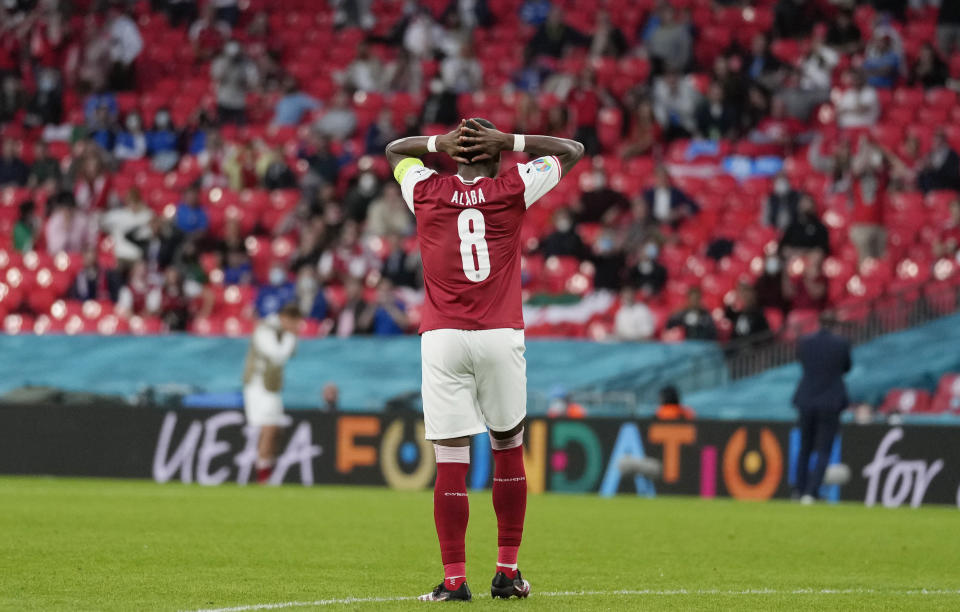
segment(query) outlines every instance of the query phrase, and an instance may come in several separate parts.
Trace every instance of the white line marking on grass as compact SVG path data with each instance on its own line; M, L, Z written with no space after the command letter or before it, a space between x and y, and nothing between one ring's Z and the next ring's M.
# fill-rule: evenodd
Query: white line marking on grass
M658 590L653 589L633 590L598 590L534 592L531 597L580 597L603 596L661 596L694 595L745 596L762 595L836 595L877 594L901 596L929 596L960 595L960 589L935 589L881 590L866 588L836 589L820 589L806 588L781 590L764 588L760 589L727 590L713 589L680 589ZM248 605L232 607L202 609L195 612L246 612L292 608L371 603L391 603L416 600L416 597L358 597L325 599L305 602L292 601L288 602Z

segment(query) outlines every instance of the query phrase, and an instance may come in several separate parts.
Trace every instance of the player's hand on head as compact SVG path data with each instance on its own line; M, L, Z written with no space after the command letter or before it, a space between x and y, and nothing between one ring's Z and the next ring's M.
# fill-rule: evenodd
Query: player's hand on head
M438 136L436 144L438 151L447 154L455 161L459 163L466 164L471 163L462 153L459 141L465 121L461 120L460 124L453 130L446 134Z
M459 145L459 151L461 155L470 156L472 162L495 158L499 153L512 147L511 137L493 128L489 128L470 120L461 122Z

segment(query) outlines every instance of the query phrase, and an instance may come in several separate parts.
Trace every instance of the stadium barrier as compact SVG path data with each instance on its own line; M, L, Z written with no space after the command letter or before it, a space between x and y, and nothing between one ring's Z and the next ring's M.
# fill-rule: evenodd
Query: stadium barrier
M526 460L528 485L532 492L656 495L673 494L760 500L788 497L796 467L799 433L786 422L738 422L725 421L667 422L606 419L564 420L532 419L527 426ZM138 478L208 485L250 482L255 456L255 437L239 411L195 409L135 408L126 406L0 405L0 474ZM384 485L400 489L422 489L431 486L435 469L431 444L423 440L423 423L417 413L339 414L300 411L292 414L274 476L277 483ZM822 498L893 507L928 503L960 505L960 449L957 426L845 426L832 449L831 462L848 464L853 477L846 484L823 487ZM491 450L484 435L474 439L469 485L476 490L489 485L492 465ZM620 472L623 458L654 457L662 463L662 474L656 481Z

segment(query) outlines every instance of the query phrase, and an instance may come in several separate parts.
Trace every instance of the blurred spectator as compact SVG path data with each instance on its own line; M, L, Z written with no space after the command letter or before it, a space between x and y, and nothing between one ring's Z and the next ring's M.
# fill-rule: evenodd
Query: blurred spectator
M788 258L798 255L803 255L812 250L818 250L825 255L830 252L829 231L816 214L816 205L812 197L806 194L800 194L797 203L794 220L785 227L780 244L780 250L783 255Z
M384 91L390 93L406 93L419 96L423 88L423 73L421 63L406 49L401 49L397 52L396 57L386 64L382 77Z
M489 26L493 21L488 2L488 0L450 0L445 10L445 14L456 13L463 27L470 30L478 26L485 27Z
M34 145L34 158L30 167L28 179L27 183L29 187L36 188L40 187L52 191L59 183L62 177L62 173L60 163L56 158L51 155L47 144L43 139L38 139Z
M580 200L575 209L577 223L596 223L605 219L609 220L629 209L629 202L623 194L609 186L606 172L600 167L596 167L590 174L581 176L582 193Z
M392 282L386 278L382 278L377 287L377 295L376 302L368 305L360 318L360 328L369 329L375 336L386 336L399 335L404 333L409 323L403 302L396 297Z
M257 168L258 155L254 142L248 140L229 148L220 167L230 189L237 191L258 187L259 179Z
M2 77L0 81L0 122L6 123L14 120L18 115L27 106L27 95L22 85L22 81L15 76L9 74Z
M91 130L102 124L112 124L118 118L119 108L116 99L113 93L105 90L96 90L84 101L84 117L86 125ZM101 112L105 112L105 115L97 115Z
M952 54L960 51L960 4L948 0L941 1L938 14L937 29L937 40L940 51L944 57L948 57Z
M176 210L175 219L176 228L192 239L202 238L209 228L209 220L206 212L201 202L199 187L194 184L185 189Z
M372 11L373 0L333 0L330 4L335 8L334 17L334 23L339 27L346 27L348 26L359 27L365 30L371 29L377 23Z
M770 39L764 32L759 32L754 35L751 42L750 55L743 60L743 71L749 79L771 89L783 80L784 63L772 52ZM724 92L727 97L734 92L728 91L729 86L725 85ZM719 55L715 62L723 60Z
M246 285L251 283L253 279L252 265L248 253L244 247L230 247L225 251L223 267L223 281L225 285ZM273 271L278 268L272 268L270 272L272 279L277 278L281 284L285 278L282 268L279 275Z
M551 4L550 0L524 0L520 8L520 16L523 21L529 25L538 26L544 23L547 19L551 10Z
M159 312L161 305L161 293L157 287L150 284L146 264L142 261L135 261L129 270L125 284L120 288L116 304L116 312L124 317L154 315Z
M649 297L657 295L663 290L667 279L667 270L657 259L659 252L659 247L655 242L649 241L636 251L634 264L630 269L628 275L628 283L641 291L645 295Z
M260 286L256 297L255 308L258 317L262 318L279 311L286 304L296 300L295 284L289 280L287 272L280 264L276 263L270 267L268 275L268 283Z
M216 7L216 19L227 24L231 27L236 26L240 16L240 9L238 4L238 0L209 0L211 4Z
M100 267L96 251L92 250L83 253L83 266L72 283L67 295L71 299L84 301L89 300L100 300L110 298L106 275Z
M641 247L650 240L656 244L662 243L663 237L658 227L656 220L651 217L649 207L642 195L638 195L633 198L630 207L630 216L629 221L625 228L623 240L623 248L629 252Z
M819 37L814 36L809 50L799 66L799 88L803 96L802 104L807 107L813 107L828 100L832 84L833 72L840 60L838 53L821 41ZM806 118L809 114L809 109L800 118Z
M742 281L738 286L734 303L725 305L725 316L730 322L732 326L732 339L748 338L770 332L770 327L762 309L758 303L756 292L754 287Z
M620 304L615 316L613 331L617 339L623 341L641 341L651 339L656 331L656 321L653 312L644 304L635 300L635 288L627 286L620 293Z
M143 128L141 117L137 112L130 112L126 117L124 121L124 129L120 131L116 134L115 142L113 152L115 158L119 160L140 159L145 158L148 152L147 138Z
M653 61L654 72L685 72L692 62L693 54L693 41L690 24L668 3L664 2L658 6L655 16L651 17L644 30L643 37L647 51Z
M342 90L338 90L331 100L330 105L314 126L320 133L330 139L341 140L346 140L355 132L357 124L357 117L348 102L348 95Z
M784 284L783 275L784 277L783 262L777 254L767 254L764 259L763 271L757 279L754 286L758 305L761 309L775 309L785 313L789 310L789 304L784 296L783 288Z
M63 79L57 69L47 67L38 69L36 81L36 88L27 108L27 113L24 119L25 125L33 127L63 123Z
M325 229L322 220L311 222L307 221L300 229L299 241L288 261L289 269L298 271L307 266L315 271L326 242ZM310 311L304 310L305 316Z
M803 136L806 129L805 123L788 115L785 96L779 95L771 99L769 115L760 119L753 124L746 137L748 141L778 155L787 155L792 152L792 145Z
M687 305L670 316L666 324L667 329L678 327L683 328L686 340L715 340L717 336L717 330L709 311L702 306L702 291L697 287L693 287L688 290Z
M377 176L370 168L361 172L351 184L344 196L343 204L347 217L359 223L363 223L367 215L367 210L370 204L380 191L380 182Z
M239 125L245 123L246 118L247 95L258 87L260 77L256 65L245 56L239 43L235 40L230 40L223 48L223 52L214 59L211 65L211 75L216 87L217 110L220 121Z
M53 210L45 224L44 232L47 252L53 255L62 251L70 253L81 253L97 248L98 228L95 218L89 213L77 207L73 197L69 192L63 192L52 197L47 206Z
M544 55L560 59L569 47L578 46L582 47L590 44L590 38L574 28L565 23L562 7L552 5L544 22L540 26L528 44L528 47L534 55Z
M179 160L178 135L172 121L169 110L161 107L155 114L152 129L146 132L147 154L152 158L152 167L159 172L167 172L173 170Z
M193 22L197 14L197 0L164 0L163 4L169 21L172 27L179 27Z
M712 140L717 140L731 137L737 122L733 109L726 104L724 100L723 89L719 83L714 82L709 85L706 98L698 104L696 112L696 135L700 138Z
M377 120L369 125L365 138L365 150L367 155L378 155L382 154L387 144L400 136L396 129L393 118L393 112L389 107L385 107L378 113Z
M339 410L339 389L335 383L326 383L322 390L322 398L323 402L320 409L325 412L335 412Z
M283 85L284 91L283 95L276 103L272 122L273 126L294 126L299 124L308 112L318 109L321 105L319 101L300 90L295 79L289 76L284 79Z
M281 146L276 145L262 152L256 163L257 175L262 186L268 190L275 190L294 189L298 186L296 176L288 164Z
M337 316L334 329L334 333L339 337L347 337L366 332L367 328L362 327L364 313L369 309L364 297L364 287L362 281L356 278L349 277L344 281L345 297L345 302Z
M816 9L814 3L803 0L778 0L774 8L774 19L773 30L776 38L798 38L808 35L812 30L816 17Z
M877 33L867 46L866 53L862 67L865 73L867 82L870 86L883 89L890 89L896 84L899 78L902 65L902 55L894 48L892 38L884 33Z
M105 105L100 105L95 109L93 120L87 124L87 129L90 139L100 147L103 151L110 152L114 150L117 129L117 125L115 120Z
M837 125L842 128L859 128L873 126L880 116L880 102L875 88L867 83L862 72L858 70L849 70L843 75L844 89L836 102L836 117Z
M593 241L591 259L594 266L594 290L619 290L623 285L623 278L625 274L626 259L621 246L618 242L617 233L612 223L605 223Z
M197 62L204 63L213 58L221 49L226 41L230 38L231 32L230 26L216 18L216 9L212 2L206 2L198 19L194 21L189 29L188 34Z
M463 45L458 54L447 56L440 65L440 73L447 91L457 94L477 92L483 86L483 68L476 56L474 47L470 42Z
M19 203L17 220L13 226L12 235L12 241L14 249L18 252L23 253L33 250L33 246L35 242L40 229L40 221L36 214L36 206L32 199Z
M301 313L305 317L320 321L326 320L328 313L328 304L322 287L319 283L313 266L304 265L297 268L297 272L295 290L297 303Z
M655 419L661 421L690 421L695 419L695 412L690 408L681 404L680 396L678 390L671 384L660 389L659 393L660 405L655 414Z
M179 248L184 238L183 234L165 217L154 215L149 222L149 231L142 231L140 227L135 227L128 231L125 238L140 250L141 258L147 265L148 273L153 277L158 277L161 271L171 265L175 259Z
M950 257L955 258L960 250L960 198L954 198L949 205L949 218L939 229L939 234L936 238L933 245L933 253L935 257Z
M383 69L381 62L372 52L368 44L362 40L357 47L355 56L344 72L341 77L342 85L351 90L356 90L366 92L379 92L381 88Z
M584 258L586 253L586 248L581 238L575 229L572 215L568 209L558 209L553 216L554 231L542 238L540 245L540 250L544 257L561 256Z
M609 97L597 87L595 72L586 68L578 77L576 86L570 91L567 101L568 108L573 111L573 116L575 127L574 138L583 144L588 155L596 155L601 151L597 133L597 123L598 115L602 105L606 102L610 102Z
M629 46L622 31L612 23L609 12L605 10L599 10L596 14L596 25L589 44L589 53L591 57L610 57L619 58L627 53Z
M802 269L801 274L795 278L791 278L788 273L783 276L783 294L793 310L821 310L826 307L828 298L827 291L827 282L822 270L823 255L818 251L811 251L807 256L799 260L795 260Z
M763 223L780 231L784 230L796 220L798 212L798 205L801 195L791 184L789 179L785 172L781 171L776 177L773 184L773 190L765 199L761 217Z
M946 63L941 59L933 45L928 42L921 46L916 60L913 65L908 83L912 87L921 86L927 89L940 87L944 86L949 75Z
M400 236L407 236L413 233L414 227L414 218L402 198L399 185L392 181L385 184L379 196L371 202L367 212L367 218L365 228L368 235L383 236L394 234Z
M342 226L339 238L333 247L324 252L320 260L318 269L322 280L326 282L337 279L343 280L349 277L364 278L370 271L378 268L378 261L376 255L372 253L360 238L359 226L355 221L347 220Z
M661 142L663 130L656 120L653 110L653 105L648 99L644 98L637 105L629 120L629 130L621 146L620 153L621 157L626 159L634 157L655 154Z
M827 189L831 193L844 193L850 190L854 180L851 147L851 143L848 137L840 138L835 144L832 152L828 155L823 152L823 135L817 134L808 150L808 160L813 168L822 173L826 174L829 180Z
M134 261L142 259L143 254L138 246L126 237L130 233L137 239L144 239L150 235L150 222L154 215L151 209L147 207L138 188L132 186L127 193L125 199L125 205L114 208L105 213L101 222L102 229L109 234L113 242L114 254L121 268L125 268Z
M111 63L111 41L109 36L103 31L95 15L87 15L83 22L83 35L75 61L75 78L78 85L90 91L101 92L106 90Z
M314 128L308 131L306 139L298 151L298 157L307 162L311 173L326 183L332 185L336 184L339 171L339 161L331 150L328 137L324 135Z
M9 138L4 138L0 153L0 187L15 186L24 186L27 184L30 172L28 167L21 158L19 150L20 143Z
M184 289L184 284L179 271L176 267L167 267L163 273L163 281L161 286L157 289L159 304L155 312L161 319L168 330L173 331L185 331L188 326L190 315L190 301Z
M855 179L848 188L852 211L850 234L850 240L856 246L861 261L868 257L882 257L885 251L887 233L884 224L884 210L886 206L886 194L890 173L882 153L868 137L861 136L857 153L852 161L851 167Z
M403 237L395 234L391 234L385 237L389 248L381 269L381 275L390 281L394 286L416 288L418 284L418 278L421 263L417 253L407 253L404 247Z
M918 185L922 191L926 192L934 190L960 190L960 157L949 144L944 130L940 128L935 132L931 151L927 157L926 161L918 176Z
M837 13L827 29L825 41L831 47L839 53L846 55L854 53L859 47L862 39L862 35L860 30L853 20L853 10L849 7L842 7Z
M131 90L135 84L135 62L144 48L144 43L138 27L129 14L129 10L119 5L112 5L108 13L107 28L111 45L110 51L111 69L109 82L112 90Z
M402 36L403 46L410 54L418 59L426 59L433 54L439 38L442 33L440 26L436 23L431 12L425 7L414 5Z
M664 139L669 140L679 138L690 137L696 130L695 115L700 96L690 76L686 76L669 70L664 76L656 78L653 85L653 108L655 117L664 131Z
M700 209L696 202L684 192L672 185L669 174L663 165L656 167L654 187L645 190L643 196L647 204L650 218L661 224L667 224L677 227L686 219L696 215Z

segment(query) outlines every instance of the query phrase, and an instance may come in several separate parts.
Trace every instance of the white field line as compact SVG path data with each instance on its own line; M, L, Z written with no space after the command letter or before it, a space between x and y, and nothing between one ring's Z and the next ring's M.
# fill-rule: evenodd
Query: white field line
M858 589L824 589L802 588L789 590L767 589L724 590L716 589L683 589L661 590L648 589L638 590L596 590L574 591L533 592L531 597L580 597L603 596L665 596L688 595L750 596L759 595L842 595L875 594L902 596L960 596L960 589L920 589L898 590ZM350 597L297 602L299 601L248 605L232 607L202 609L195 612L245 612L293 608L372 603L390 603L416 600L416 597Z

